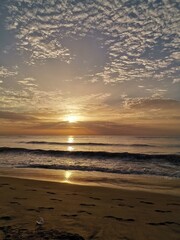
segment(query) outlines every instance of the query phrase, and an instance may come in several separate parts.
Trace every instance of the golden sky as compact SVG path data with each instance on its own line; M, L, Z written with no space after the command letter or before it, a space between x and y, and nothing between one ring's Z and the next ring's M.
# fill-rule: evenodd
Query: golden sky
M152 135L180 135L180 107L179 50L178 1L138 1L100 0L90 1L64 0L60 1L56 0L46 1L17 0L11 1L6 0L0 4L0 32L1 36L0 45L0 134L88 134Z

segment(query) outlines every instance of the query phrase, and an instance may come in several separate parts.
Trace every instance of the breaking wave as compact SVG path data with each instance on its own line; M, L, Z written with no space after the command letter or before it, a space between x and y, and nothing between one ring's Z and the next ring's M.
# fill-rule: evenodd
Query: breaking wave
M20 154L25 153L29 154L42 155L53 156L58 158L65 157L73 158L94 159L99 159L108 160L112 159L125 161L140 162L148 162L146 161L153 162L167 162L171 164L178 165L180 165L180 155L172 154L144 154L138 153L118 152L94 151L72 151L52 150L34 149L20 148L0 147L0 154L3 153L16 153Z

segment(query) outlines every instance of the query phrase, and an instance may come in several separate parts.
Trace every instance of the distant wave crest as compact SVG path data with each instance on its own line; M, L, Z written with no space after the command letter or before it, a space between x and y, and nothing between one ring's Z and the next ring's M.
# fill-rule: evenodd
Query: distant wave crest
M60 145L64 146L68 145L72 144L70 145L86 146L126 146L131 147L129 146L136 147L155 147L155 145L143 144L125 144L109 143L111 144L107 143L98 143L86 142L82 142L78 143L74 142L70 143L66 142L57 142L41 141L29 141L25 142L21 142L19 143L31 144L35 144L52 145Z

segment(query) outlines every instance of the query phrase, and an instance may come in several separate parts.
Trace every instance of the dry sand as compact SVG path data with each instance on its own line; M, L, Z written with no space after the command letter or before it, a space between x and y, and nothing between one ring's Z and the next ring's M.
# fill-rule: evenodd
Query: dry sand
M175 195L169 195L156 193L152 192L92 186L84 186L72 184L35 180L22 179L6 177L0 177L0 239L59 239L114 240L158 240L162 239L173 240L178 240L180 235L180 197ZM56 230L63 232L77 233L84 238L72 235L66 238L53 238L52 233L56 235ZM36 222L40 216L44 219L44 223L41 229L37 226ZM11 232L18 233L19 238L12 238ZM33 232L39 233L41 235L32 236ZM31 238L25 238L27 234L31 234ZM4 226L10 226L9 228Z

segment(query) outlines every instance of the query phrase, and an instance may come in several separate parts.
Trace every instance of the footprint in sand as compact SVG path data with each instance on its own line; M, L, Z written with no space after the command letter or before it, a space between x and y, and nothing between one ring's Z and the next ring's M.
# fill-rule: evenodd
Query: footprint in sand
M19 203L19 202L11 201L10 204L22 205Z
M97 200L102 200L99 198L93 197L89 197L90 199Z
M50 200L55 201L63 202L62 201L61 199L60 199L51 198Z
M119 204L117 205L119 206L131 208L133 208L135 207L131 205Z
M121 236L119 240L132 240L132 238L129 238L125 236L122 237Z
M2 216L1 218L0 216L0 220L10 221L11 220L15 218L11 216Z
M46 193L51 195L55 195L57 193L51 192L47 191L49 192L46 192Z
M176 206L180 206L180 204L178 203L169 203L166 205Z
M76 193L68 193L65 195L70 196L68 195L75 196L79 194Z
M169 213L173 211L168 210L161 210L157 209L156 211L155 209L155 212L164 213Z
M38 210L54 210L54 207L38 207Z
M40 211L36 209L30 208L25 210L28 210L26 211L38 212L39 214Z
M114 198L116 199L112 199L112 201L124 201L124 199L120 198Z
M123 204L118 204L118 206L122 206L122 207L127 205Z
M85 213L89 215L91 215L93 214L87 211L80 210L76 213Z
M19 197L14 197L15 200L27 200L27 198Z
M113 219L118 221L127 222L134 222L135 220L131 218L127 219L117 217L113 216L104 216L104 218L108 218Z
M124 237L120 237L120 239L118 240L132 240L132 238L129 238L125 236Z
M155 204L153 202L145 201L140 201L140 203L142 203L151 205Z
M154 222L148 223L147 224L155 226L159 226L170 225L174 224L175 225L180 225L180 223L178 223L171 221L166 221L166 222L152 223Z
M66 214L62 214L61 216L69 218L75 217L79 216L76 214L68 214L70 215Z
M34 189L28 189L25 191L33 191L34 192L38 190Z
M93 207L97 205L93 204L90 204L83 203L79 204L82 206Z

